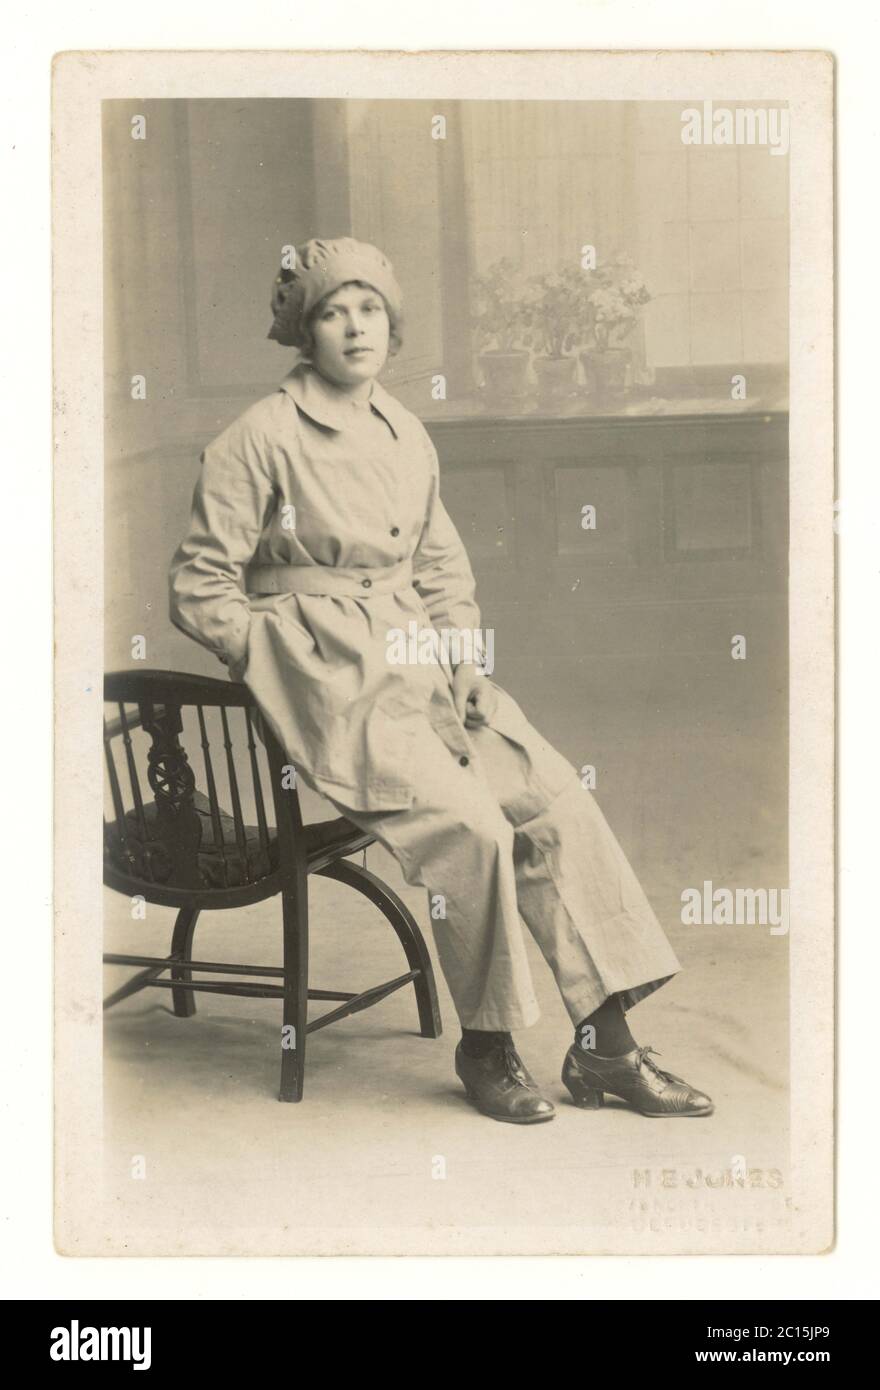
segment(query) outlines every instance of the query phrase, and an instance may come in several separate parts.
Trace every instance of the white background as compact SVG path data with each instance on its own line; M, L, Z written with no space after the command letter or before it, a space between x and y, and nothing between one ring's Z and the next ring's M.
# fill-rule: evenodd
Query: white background
M4 1255L1 1293L8 1298L403 1298L501 1299L673 1298L862 1299L878 1297L877 1070L873 1032L880 929L875 865L880 861L877 808L878 616L877 306L878 18L862 1L717 4L716 0L568 0L513 0L477 9L470 0L448 0L432 5L324 1L318 8L254 1L222 11L214 4L152 2L140 7L99 4L23 6L5 30L3 232L7 308L3 323L4 493L5 691L2 748L4 982L2 1016L0 1215ZM811 49L831 51L837 60L840 584L840 810L838 1242L831 1254L813 1257L616 1257L555 1260L493 1259L491 1281L484 1260L75 1260L57 1256L52 1245L51 968L51 468L49 170L51 57L63 49L334 49L387 49Z

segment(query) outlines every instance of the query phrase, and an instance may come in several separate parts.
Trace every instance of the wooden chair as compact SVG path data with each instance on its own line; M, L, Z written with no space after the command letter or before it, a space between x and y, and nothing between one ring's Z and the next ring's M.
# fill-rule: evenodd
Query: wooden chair
M414 986L421 1036L437 1038L442 1030L431 959L418 925L399 897L380 879L349 857L374 841L345 817L304 825L293 770L271 732L263 726L254 699L244 684L161 670L129 670L106 675L103 700L112 708L103 728L110 814L104 821L104 883L122 894L178 909L169 956L104 954L104 963L140 967L139 972L104 1001L105 1009L146 987L170 989L175 1015L190 1018L195 1012L197 991L282 1001L280 1101L300 1101L303 1094L307 1035L376 1003L407 984ZM309 988L309 875L331 878L360 892L382 912L399 938L409 967L405 973L358 993ZM281 897L283 965L279 967L192 959L193 937L200 914L207 910L229 910L277 896ZM182 739L200 744L205 791L200 791ZM339 1001L338 1006L309 1021L308 1000ZM152 801L142 792L139 769L145 766ZM236 724L243 735L241 752L232 745ZM244 804L253 808L255 824L245 824ZM263 789L267 776L272 792L268 808ZM231 813L221 808L221 790L227 794ZM252 978L234 981L211 978L223 975ZM217 727L213 753L209 730Z

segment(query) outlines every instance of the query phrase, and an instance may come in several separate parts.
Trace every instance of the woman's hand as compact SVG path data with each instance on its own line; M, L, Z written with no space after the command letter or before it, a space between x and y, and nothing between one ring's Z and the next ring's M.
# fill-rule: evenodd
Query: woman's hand
M481 668L471 662L464 662L457 667L454 674L452 691L457 712L464 725L473 727L486 723L494 710L497 702L497 695Z

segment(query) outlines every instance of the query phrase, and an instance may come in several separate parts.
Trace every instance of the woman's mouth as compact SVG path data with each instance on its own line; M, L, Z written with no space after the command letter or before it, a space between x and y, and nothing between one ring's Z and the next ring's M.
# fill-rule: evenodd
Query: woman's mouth
M372 349L365 347L357 347L346 350L345 351L344 355L351 357L358 357L364 354L371 353Z

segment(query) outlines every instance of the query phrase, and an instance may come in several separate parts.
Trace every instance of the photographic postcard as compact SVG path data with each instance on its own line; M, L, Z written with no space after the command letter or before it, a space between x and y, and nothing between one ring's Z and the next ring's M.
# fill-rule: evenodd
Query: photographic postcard
M834 1244L834 793L833 58L824 52L64 52L53 64L56 642L56 1246L65 1255L821 1254Z

